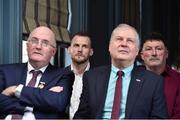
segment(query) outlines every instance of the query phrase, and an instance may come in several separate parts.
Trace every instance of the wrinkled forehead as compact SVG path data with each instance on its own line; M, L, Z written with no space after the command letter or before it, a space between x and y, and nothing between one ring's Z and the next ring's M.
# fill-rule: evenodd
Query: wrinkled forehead
M31 32L31 33L29 37L31 37L29 38L35 37L39 39L45 39L49 41L55 42L55 35L54 34L49 28L45 27L39 27L35 29Z
M112 40L114 36L115 37L118 36L123 37L133 39L136 41L138 48L140 48L140 41L139 36L135 29L134 29L130 27L122 26L124 27L118 27L113 30L111 37Z
M166 48L165 45L161 40L149 39L150 40L146 40L143 45L143 47L149 46L150 47L155 47L159 46L165 48Z
M135 38L134 39L138 38L138 36L135 30L129 27L118 27L115 29L114 30L112 34L114 36L127 36L131 38Z

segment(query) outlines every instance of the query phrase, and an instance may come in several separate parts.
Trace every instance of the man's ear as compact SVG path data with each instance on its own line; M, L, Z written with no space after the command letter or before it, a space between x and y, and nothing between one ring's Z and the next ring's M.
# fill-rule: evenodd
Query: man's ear
M92 56L94 52L92 48L91 48L90 52L90 56Z
M143 61L144 59L143 52L141 50L140 52L140 56Z
M57 50L57 48L54 48L53 51L53 56L56 54Z
M169 55L169 52L166 47L166 59L167 59Z

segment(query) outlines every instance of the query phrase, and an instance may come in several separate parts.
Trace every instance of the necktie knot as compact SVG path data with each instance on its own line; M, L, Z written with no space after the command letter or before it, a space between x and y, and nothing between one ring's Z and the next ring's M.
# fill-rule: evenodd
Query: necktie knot
M32 77L32 78L28 84L28 86L33 87L35 87L37 76L42 72L40 70L36 71L34 70L29 71L33 74Z
M36 71L34 70L29 71L32 73L34 77L36 77L42 72L40 70Z
M124 74L124 72L122 71L118 71L117 73L118 77L122 77Z

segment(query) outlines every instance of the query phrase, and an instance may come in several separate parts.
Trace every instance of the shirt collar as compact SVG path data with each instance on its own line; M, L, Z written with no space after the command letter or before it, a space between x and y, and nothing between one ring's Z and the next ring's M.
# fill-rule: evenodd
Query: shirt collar
M88 71L90 68L90 64L89 61L86 67L85 71Z
M130 74L134 66L134 64L131 65L121 70L121 72L122 70L125 76ZM112 64L111 66L111 70L116 77L117 73L120 69L116 67Z
M37 70L34 68L33 67L28 61L28 73L32 70ZM39 69L43 74L48 65L45 66Z
M90 63L88 61L87 67L86 65L85 71L88 71L90 68ZM71 71L74 71L73 65L71 63Z
M171 68L168 66L166 66L164 72L160 74L163 76L164 76L168 75Z

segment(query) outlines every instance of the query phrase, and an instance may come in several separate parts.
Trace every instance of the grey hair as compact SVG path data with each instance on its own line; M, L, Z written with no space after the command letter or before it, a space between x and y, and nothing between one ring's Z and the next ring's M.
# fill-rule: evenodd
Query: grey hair
M139 35L136 29L133 27L127 24L123 23L121 24L120 24L112 31L111 38L111 40L114 32L115 31L120 28L130 28L131 29L135 32L136 36L137 44L139 49L140 49L140 45L141 43Z

